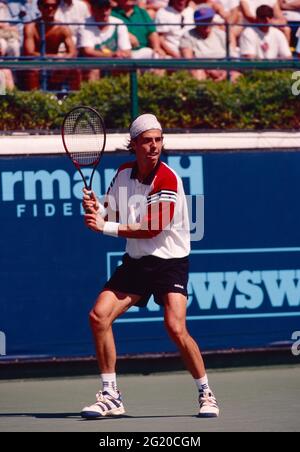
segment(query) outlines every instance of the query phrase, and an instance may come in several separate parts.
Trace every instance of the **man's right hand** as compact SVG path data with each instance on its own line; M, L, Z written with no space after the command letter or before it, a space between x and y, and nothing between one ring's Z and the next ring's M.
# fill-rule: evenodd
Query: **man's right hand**
M99 202L94 192L92 191L90 191L85 188L83 190L84 195L83 196L83 202L82 204L85 212L88 213L97 213L99 209Z
M140 44L136 36L131 33L129 33L130 42L133 49L139 47L140 45Z

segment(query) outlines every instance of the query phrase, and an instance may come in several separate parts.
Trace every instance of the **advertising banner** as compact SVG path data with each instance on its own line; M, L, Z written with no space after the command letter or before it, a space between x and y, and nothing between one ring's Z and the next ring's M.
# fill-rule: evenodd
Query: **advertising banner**
M175 153L166 155L162 158L181 176L189 202L192 231L188 307L188 328L203 350L264 347L291 342L293 332L300 329L300 213L298 204L300 187L300 152L262 152L248 151L244 152ZM83 181L64 155L50 156L0 157L0 218L1 224L0 247L0 352L2 357L53 356L87 356L95 354L88 320L88 314L98 293L121 260L126 241L91 232L84 226L81 202ZM118 355L175 351L175 347L168 337L163 324L163 309L151 300L146 308L133 307L114 323ZM98 194L104 194L119 165L132 158L125 154L109 154L104 156L93 180L93 187Z

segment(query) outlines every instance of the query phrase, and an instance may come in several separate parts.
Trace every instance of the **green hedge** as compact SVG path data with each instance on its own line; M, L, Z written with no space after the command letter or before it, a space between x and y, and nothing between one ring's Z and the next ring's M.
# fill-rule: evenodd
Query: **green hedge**
M139 76L139 100L140 112L151 112L157 115L165 128L206 129L245 129L252 130L275 129L300 129L300 95L296 96L292 95L292 73L287 71L279 72L249 72L243 76L234 84L226 81L217 83L211 81L203 82L196 81L186 72L177 72L167 76L159 77L149 72ZM106 77L97 82L83 84L81 90L71 94L62 100L51 94L38 91L27 92L15 91L5 96L0 96L0 130L59 129L64 115L71 107L81 104L93 106L104 116L107 128L112 129L127 128L130 121L129 75L121 75L112 77Z

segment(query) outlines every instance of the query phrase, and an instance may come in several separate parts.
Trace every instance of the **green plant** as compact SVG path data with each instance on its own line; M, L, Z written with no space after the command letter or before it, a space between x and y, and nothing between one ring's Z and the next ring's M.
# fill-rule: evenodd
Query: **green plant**
M300 96L294 96L291 91L292 81L290 71L265 72L257 71L246 72L235 84L225 81L217 83L212 81L199 82L192 78L187 71L179 71L160 77L150 72L138 76L140 113L151 112L157 115L166 129L183 128L187 130L196 129L231 129L254 130L279 129L300 129ZM100 111L104 117L107 128L112 129L127 128L130 121L130 94L128 73L105 77L94 83L83 83L81 89L60 100L53 94L38 91L28 92L14 91L4 96L0 96L0 130L52 130L59 129L65 112L71 108L80 104L90 105Z

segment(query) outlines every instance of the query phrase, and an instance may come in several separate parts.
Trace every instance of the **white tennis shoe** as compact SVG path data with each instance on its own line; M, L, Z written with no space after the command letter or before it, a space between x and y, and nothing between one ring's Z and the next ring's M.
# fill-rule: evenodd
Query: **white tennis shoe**
M199 391L199 401L200 407L198 416L203 418L218 417L219 415L219 408L216 399L214 395L211 391L210 389L205 389L207 390Z
M103 417L108 416L116 416L124 414L125 412L124 406L122 402L121 393L117 390L117 397L112 396L109 392L105 391L99 391L96 395L96 403L89 406L83 408L81 412L81 417L88 419L94 419Z

